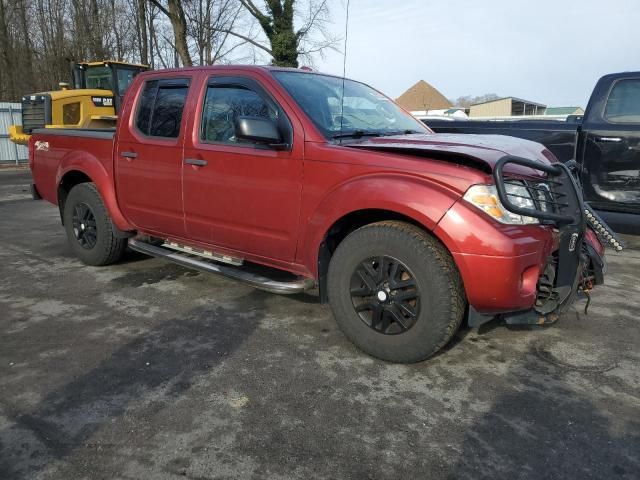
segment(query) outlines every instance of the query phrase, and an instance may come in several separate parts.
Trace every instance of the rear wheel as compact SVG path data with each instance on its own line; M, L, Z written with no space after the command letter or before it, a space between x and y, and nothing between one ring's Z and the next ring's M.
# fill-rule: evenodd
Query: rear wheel
M96 266L112 264L121 258L126 248L126 239L117 237L116 233L103 202L94 183L81 183L72 188L66 199L63 212L65 229L71 246L76 256L86 264Z
M398 221L388 221L368 225L353 232L339 244L330 262L328 277L329 301L340 328L353 343L368 354L388 361L408 363L424 360L434 354L448 342L457 330L463 318L466 301L460 276L450 255L440 243L418 227Z

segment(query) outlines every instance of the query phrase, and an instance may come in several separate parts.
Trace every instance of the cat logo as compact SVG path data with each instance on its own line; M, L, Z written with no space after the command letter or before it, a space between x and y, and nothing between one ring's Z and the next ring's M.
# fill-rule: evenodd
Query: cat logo
M34 144L37 151L49 151L49 142L41 141L36 141L35 144Z
M95 97L95 96L91 98L91 99L95 107L112 107L113 105L113 97Z

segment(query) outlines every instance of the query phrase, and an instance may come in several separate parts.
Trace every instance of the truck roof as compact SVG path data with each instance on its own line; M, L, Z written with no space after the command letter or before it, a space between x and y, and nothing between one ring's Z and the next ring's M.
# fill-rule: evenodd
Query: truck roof
M103 60L105 61L100 61L80 62L76 63L79 65L86 66L100 66L110 64L115 64L124 66L128 66L144 68L149 68L149 64L140 64L121 61L113 60Z
M285 67L266 65L249 65L233 64L231 65L219 65L199 66L185 67L148 71L140 73L139 76L145 77L155 75L160 75L166 73L200 71L216 71L237 70L241 70L249 72L272 71L288 71L307 74L329 76L337 78L343 78L339 76L316 71L306 68L301 68Z

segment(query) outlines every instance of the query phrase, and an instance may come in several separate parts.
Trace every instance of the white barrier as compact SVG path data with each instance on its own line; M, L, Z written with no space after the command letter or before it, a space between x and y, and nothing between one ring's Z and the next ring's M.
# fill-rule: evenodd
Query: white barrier
M26 162L28 158L28 151L26 146L17 145L9 140L8 130L10 125L17 124L21 124L21 103L8 103L0 102L0 165L15 164L15 165Z

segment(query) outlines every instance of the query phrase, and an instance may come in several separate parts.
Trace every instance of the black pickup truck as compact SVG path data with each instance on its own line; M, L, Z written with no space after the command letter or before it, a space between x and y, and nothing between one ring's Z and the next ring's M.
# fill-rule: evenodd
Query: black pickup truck
M640 72L627 72L606 75L599 80L593 92L583 117L569 117L566 122L554 120L516 120L510 121L488 120L463 120L427 119L422 121L437 133L497 134L513 136L528 139L546 145L563 163L574 158L580 167L585 199L615 230L624 233L640 234Z

